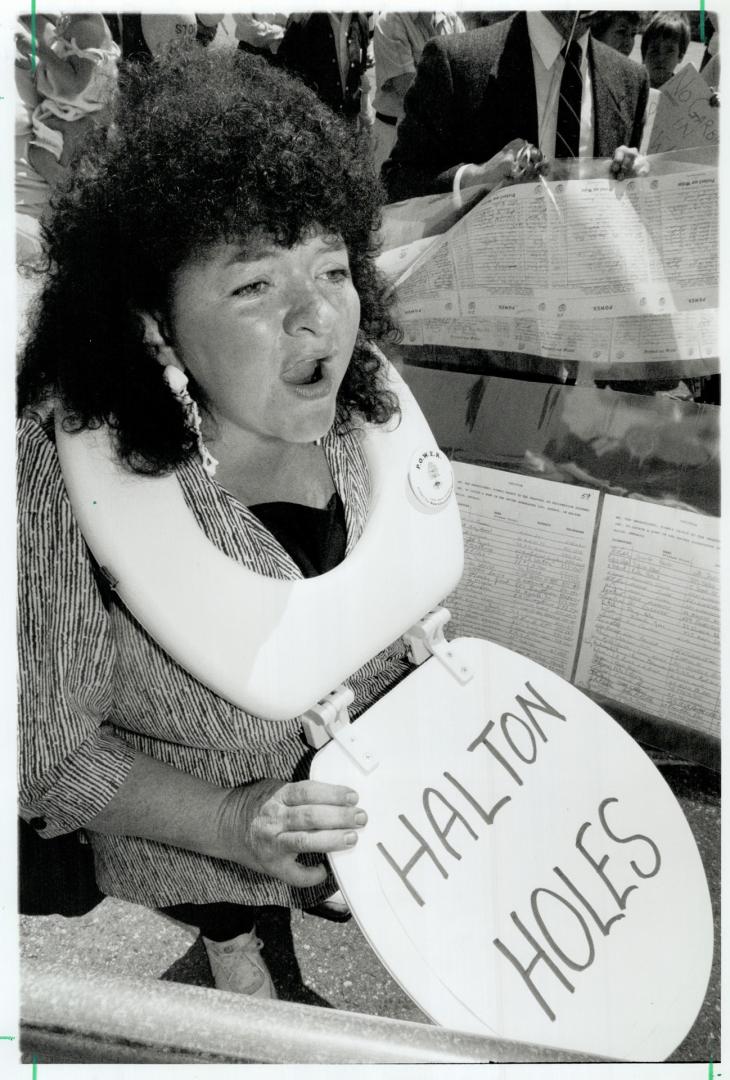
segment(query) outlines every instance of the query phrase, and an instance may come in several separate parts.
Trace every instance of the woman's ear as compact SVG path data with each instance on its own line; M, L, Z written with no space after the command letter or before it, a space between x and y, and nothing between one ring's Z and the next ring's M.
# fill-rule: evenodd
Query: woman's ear
M157 360L163 368L171 365L184 372L184 366L177 356L173 348L168 343L163 335L161 327L162 320L160 314L137 310L136 314L140 320L143 327L143 340L146 346L154 353Z

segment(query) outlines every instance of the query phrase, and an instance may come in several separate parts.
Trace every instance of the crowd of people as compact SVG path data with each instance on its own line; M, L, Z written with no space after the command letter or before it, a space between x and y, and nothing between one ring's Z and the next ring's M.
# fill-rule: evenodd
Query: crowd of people
M561 50L570 35L577 43L590 25L591 47L581 62L604 96L596 99L596 117L581 116L584 139L577 152L582 156L611 156L620 144L638 148L646 100L643 86L660 89L684 59L690 40L690 22L684 11L600 11L571 28L565 14L546 26L539 12L526 17L509 12L436 12L392 13L245 13L232 15L107 15L37 16L37 67L30 73L30 17L23 17L17 38L19 103L16 155L19 262L38 260L40 248L37 221L54 187L90 127L104 125L120 62L151 58L175 40L185 36L203 47L228 45L262 57L306 82L334 112L370 132L373 158L392 200L443 188L449 168L469 164L459 176L460 184L489 182L510 170L515 155L509 150L488 169L478 168L516 139L538 145L544 155L561 157L573 153L564 143L553 148L552 121L543 119L548 94L558 98L555 72L564 64ZM713 14L708 14L703 73L715 90L719 83L719 56ZM473 103L487 84L488 66L501 63L499 79L489 78L490 121L474 127ZM615 91L633 122L618 129L610 118L606 129L602 112ZM450 82L460 64L465 74L464 94ZM532 98L532 82L536 82L537 118L522 97ZM639 39L641 65L623 60L636 50ZM539 77L535 81L531 52L538 50ZM406 110L406 93L413 85L419 67L419 78ZM503 86L507 117L500 112Z
M378 346L398 338L386 282L373 263L382 201L539 176L554 157L607 158L616 178L647 172L638 149L648 95L683 57L689 34L683 15L659 13L646 25L641 46L647 69L626 57L639 23L628 11L593 24L581 12L472 15L468 25L452 13L236 15L233 48L221 48L220 16L73 15L38 17L33 41L26 17L18 31L18 258L44 270L20 363L18 460L21 807L27 847L80 831L89 837L101 892L151 906L201 931L217 987L263 997L276 996L255 929L262 905L310 908L327 900L335 885L322 856L353 846L368 817L352 788L307 780L311 750L303 743L299 718L273 722L226 698L171 656L145 628L150 620L121 602L107 570L95 559L70 501L58 444L100 432L119 471L143 484L173 475L197 528L230 559L256 573L289 582L325 573L345 560L365 528L370 490L361 434L395 419L400 409ZM406 646L399 638L351 676L355 716L407 672ZM180 565L180 587L202 567ZM47 885L49 856L41 858L40 885Z

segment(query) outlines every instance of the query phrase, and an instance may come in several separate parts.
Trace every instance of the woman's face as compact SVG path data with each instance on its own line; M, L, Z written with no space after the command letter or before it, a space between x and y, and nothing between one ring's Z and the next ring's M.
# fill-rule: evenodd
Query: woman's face
M317 234L291 248L276 247L266 235L244 244L222 242L182 266L174 281L171 308L172 343L180 361L204 391L217 428L214 437L236 442L252 437L296 443L310 442L324 435L334 422L337 394L352 355L360 318L360 303L350 275L347 250L340 239Z

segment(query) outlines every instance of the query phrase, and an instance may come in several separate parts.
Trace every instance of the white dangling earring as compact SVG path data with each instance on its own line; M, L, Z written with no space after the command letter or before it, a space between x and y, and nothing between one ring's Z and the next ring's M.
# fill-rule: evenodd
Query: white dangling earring
M202 435L202 426L199 408L187 389L188 379L184 372L174 364L167 364L163 370L163 376L167 384L184 411L186 423L195 436L198 452L200 456L203 468L209 477L214 478L218 463L205 445Z
M162 336L157 319L146 311L138 311L143 327L143 341L155 354L157 361L163 367L163 378L183 410L186 424L193 433L204 470L213 479L219 463L208 450L203 441L201 419L197 404L191 396L187 388L188 379L177 363L165 362L166 356L176 360L174 351Z

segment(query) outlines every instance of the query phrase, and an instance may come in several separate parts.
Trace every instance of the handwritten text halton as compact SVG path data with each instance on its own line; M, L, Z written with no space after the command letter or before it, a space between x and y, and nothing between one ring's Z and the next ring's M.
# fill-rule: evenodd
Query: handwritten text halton
M574 846L580 857L581 872L590 877L592 889L574 870L571 877L557 864L552 869L556 879L535 885L520 912L513 910L508 914L516 932L508 942L498 937L492 941L496 950L515 970L539 1007L552 1020L556 1019L555 1011L544 995L544 977L539 987L533 975L540 964L571 994L576 989L568 974L588 970L596 958L596 943L608 937L614 925L625 917L629 897L640 881L656 877L661 867L661 853L653 840L638 831L624 836L615 827L614 811L619 799L608 794L596 802L595 820L582 821L575 830ZM523 787L531 766L539 759L540 747L556 737L567 718L526 681L526 695L515 694L516 711L502 713L498 723L491 719L465 749L470 753L487 753L498 763L505 790L487 807L453 773L444 770L440 787L428 786L422 791L422 804L427 826L419 828L403 813L397 818L417 844L406 862L399 862L381 841L376 847L415 904L422 908L428 901L422 873L417 888L412 875L420 860L426 858L443 879L449 878L448 860L461 860L462 855L449 835L457 824L473 840L478 840L480 822L490 828L513 797L510 789ZM631 878L618 883L619 872L607 869L612 856L624 845L632 845L626 852ZM600 912L595 901L597 879L605 903ZM570 941L566 941L566 919L574 932ZM560 925L560 934L555 929L556 918ZM594 903L584 893L590 892Z

